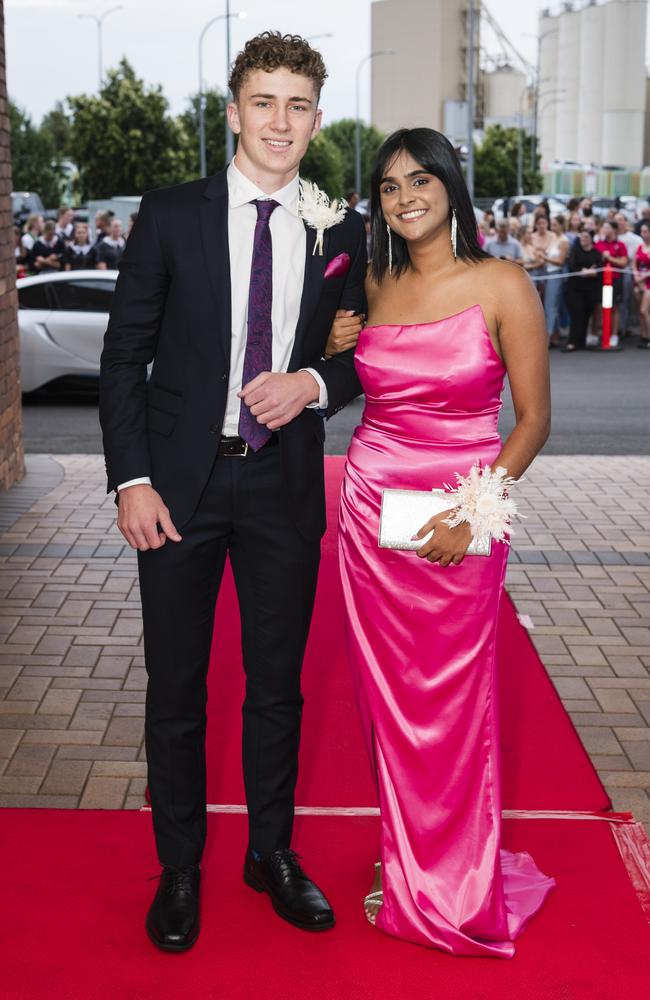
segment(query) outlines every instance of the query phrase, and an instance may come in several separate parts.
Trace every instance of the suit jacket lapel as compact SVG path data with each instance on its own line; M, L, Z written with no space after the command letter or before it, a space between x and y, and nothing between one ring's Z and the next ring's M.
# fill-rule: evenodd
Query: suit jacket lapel
M228 193L226 171L223 170L211 177L206 185L200 207L200 223L203 248L211 292L214 299L218 319L217 327L226 360L229 361L231 344L231 292L228 232Z
M314 255L314 249L316 241L316 230L306 225L306 250L302 297L296 331L295 340L289 367L290 371L299 366L301 343L308 324L315 310L321 291L324 274L328 259L329 232L325 230L322 257L317 251Z

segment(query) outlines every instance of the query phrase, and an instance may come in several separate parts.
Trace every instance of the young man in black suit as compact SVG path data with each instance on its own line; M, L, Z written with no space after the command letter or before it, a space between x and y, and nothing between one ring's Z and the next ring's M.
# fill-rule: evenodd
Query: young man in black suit
M360 392L351 350L324 361L325 346L337 311L365 313L366 238L362 218L352 210L318 221L298 178L299 163L322 123L317 101L326 75L321 56L299 37L267 32L249 41L233 66L228 121L238 138L237 154L226 170L204 180L146 193L123 255L102 357L100 406L109 490L118 490L120 531L138 553L148 682L145 727L149 782L157 850L164 871L146 922L150 939L163 950L184 951L198 938L200 863L206 834L205 787L206 678L217 594L227 553L231 560L240 604L246 686L243 714L243 761L250 827L243 879L257 891L268 891L277 914L303 929L331 928L335 917L324 895L305 874L291 848L301 711L300 670L312 612L325 515L322 416L335 413Z

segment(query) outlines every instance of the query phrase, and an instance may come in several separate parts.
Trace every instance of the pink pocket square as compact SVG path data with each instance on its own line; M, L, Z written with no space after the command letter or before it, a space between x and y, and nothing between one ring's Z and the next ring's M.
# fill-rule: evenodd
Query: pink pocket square
M349 253L343 252L328 262L324 275L324 279L343 276L348 273L351 263Z

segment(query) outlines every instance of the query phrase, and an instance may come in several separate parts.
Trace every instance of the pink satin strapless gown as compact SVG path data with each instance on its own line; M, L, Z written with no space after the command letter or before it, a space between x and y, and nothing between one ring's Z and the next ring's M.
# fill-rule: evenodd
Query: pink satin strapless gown
M513 853L501 848L501 799L495 669L495 643L498 608L504 585L508 546L493 542L491 557L467 557L461 565L444 568L406 552L378 548L381 489L390 488L427 489L455 483L455 472L466 474L476 460L491 464L502 447L497 427L505 369L492 344L479 304L439 321L421 324L368 326L360 333L355 362L366 396L364 415L348 449L340 512L340 557L346 612L347 643L365 735L377 782L381 815L381 853L384 901L376 925L393 936L460 955L512 958L515 940L555 886L554 880L541 873L528 853Z

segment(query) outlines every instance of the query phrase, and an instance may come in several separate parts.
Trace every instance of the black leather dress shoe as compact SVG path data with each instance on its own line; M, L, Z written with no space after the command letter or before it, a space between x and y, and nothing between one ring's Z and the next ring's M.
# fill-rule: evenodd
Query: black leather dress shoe
M244 881L258 892L266 892L270 895L273 906L278 915L293 925L306 930L324 930L332 928L336 921L331 907L321 890L309 879L299 864L296 853L289 849L281 849L257 861L249 848L245 859L244 870Z
M189 949L196 942L199 932L199 902L200 870L199 865L180 869L164 867L160 879L159 886L146 918L146 930L151 941L163 951L181 952Z

